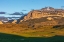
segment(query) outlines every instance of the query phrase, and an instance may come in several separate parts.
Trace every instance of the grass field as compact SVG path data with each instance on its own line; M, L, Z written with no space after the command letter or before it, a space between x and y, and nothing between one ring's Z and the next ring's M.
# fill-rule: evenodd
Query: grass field
M51 26L38 27L38 28L27 28L20 24L17 25L17 24L4 24L4 25L0 25L0 42L64 42L64 28L63 27L62 28L54 28ZM23 27L22 26L23 26ZM24 27L24 28L23 28ZM56 35L57 35L57 36Z
M56 36L47 38L45 37L26 37L15 35L8 34L2 33L0 33L0 42L64 42L64 36Z
M47 37L51 37L57 35L63 35L64 37L64 28L62 26L62 29L58 29L60 28L56 29L51 26L47 26L41 27L41 26L37 28L28 28L23 25L21 24L2 24L4 25L0 25L0 31L1 33L14 34L27 37L36 37L34 36L39 37L46 36ZM23 29L22 25L23 26L25 27Z

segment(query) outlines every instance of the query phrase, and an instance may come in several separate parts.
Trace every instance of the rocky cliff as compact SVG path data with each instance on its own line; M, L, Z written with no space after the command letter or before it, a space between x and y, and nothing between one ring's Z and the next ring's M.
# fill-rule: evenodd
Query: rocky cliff
M33 10L29 12L26 16L25 15L23 20L19 20L22 22L26 24L27 23L28 24L37 25L41 25L39 26L44 25L64 25L64 21L63 23L64 19L64 10L62 9L55 9L51 7L47 7L43 8L39 10Z
M33 10L29 12L27 16L25 16L23 20L25 21L31 19L39 18L46 17L50 17L50 18L46 18L50 20L54 18L51 18L52 17L56 18L57 17L64 17L64 10L62 9L55 9L51 7L46 7L44 8L43 8L39 10Z

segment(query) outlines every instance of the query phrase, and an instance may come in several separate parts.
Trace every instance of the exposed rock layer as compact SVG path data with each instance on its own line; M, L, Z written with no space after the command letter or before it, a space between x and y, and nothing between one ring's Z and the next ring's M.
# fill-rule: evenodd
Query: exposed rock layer
M44 8L43 8L39 10L33 10L29 12L25 17L24 15L24 19L20 22L23 22L23 24L26 23L24 24L31 25L37 25L35 26L40 25L40 26L43 25L64 25L64 21L63 23L64 19L64 10L62 9L55 9L51 7L46 7Z
M25 16L23 20L25 21L31 19L40 18L45 17L55 17L53 18L58 17L64 17L64 10L62 9L55 9L51 7L46 7L44 8L40 9L42 10L33 10L29 12L27 16ZM50 18L48 18L48 19L49 19Z

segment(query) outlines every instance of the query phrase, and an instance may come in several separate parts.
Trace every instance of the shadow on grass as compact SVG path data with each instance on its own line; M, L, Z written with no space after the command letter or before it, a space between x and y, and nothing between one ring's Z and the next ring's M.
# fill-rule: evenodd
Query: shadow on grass
M64 36L56 36L48 38L38 37L29 37L29 38L16 35L7 34L3 33L0 33L0 42L64 42Z

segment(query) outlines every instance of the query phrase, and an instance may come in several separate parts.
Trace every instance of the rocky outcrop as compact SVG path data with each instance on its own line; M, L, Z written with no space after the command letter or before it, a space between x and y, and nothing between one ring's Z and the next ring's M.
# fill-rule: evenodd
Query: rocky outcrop
M30 12L29 12L27 16L24 17L24 20L34 19L37 18L41 18L43 15L42 16L41 12L37 11L39 10L35 10ZM39 14L39 13L40 13L40 14Z
M34 10L30 11L27 15L24 16L19 19L20 23L22 22L24 25L24 23L32 26L34 25L38 26L36 25L41 25L39 26L44 25L64 25L64 21L63 23L64 19L64 10L62 9L55 9L51 7L46 7L44 8L43 8L39 10Z
M17 24L23 21L24 17L28 14L24 14L24 15L20 17L21 18L17 20Z
M2 20L1 22L0 20L0 24L3 24Z
M58 17L64 17L64 10L60 9L55 9L51 7L44 7L46 8L42 8L41 10L33 10L29 12L27 16L25 16L23 20L25 21L31 19L39 18L46 17L50 17L50 18L46 18L49 20L54 18L51 18L51 17L55 17L53 16Z
M15 20L11 23L16 24L17 20Z
M21 23L23 20L20 20Z
M51 17L46 18L49 20L53 20L53 18Z

